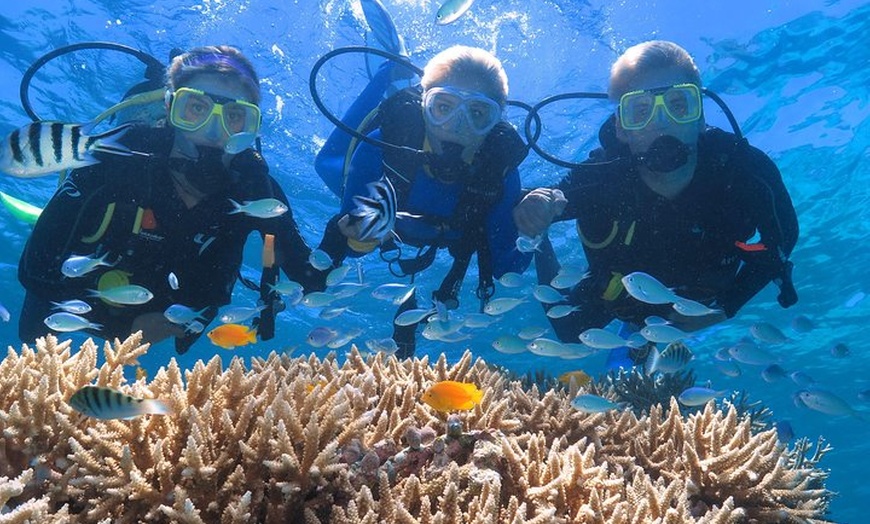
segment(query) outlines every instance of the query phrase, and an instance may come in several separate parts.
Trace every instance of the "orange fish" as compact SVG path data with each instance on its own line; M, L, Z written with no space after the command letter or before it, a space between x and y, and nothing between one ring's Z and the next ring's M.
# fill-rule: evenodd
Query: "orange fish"
M460 410L470 410L477 404L479 404L483 396L483 392L477 388L475 384L452 381L441 381L430 386L422 395L422 400L435 410L445 412Z
M559 382L569 386L571 381L572 377L578 386L584 386L589 384L592 380L590 376L584 372L580 370L575 370L577 371L572 371L561 374L558 378Z
M232 349L239 346L255 343L257 342L256 333L256 329L252 329L247 326L238 324L223 324L211 330L206 334L212 343L225 349Z

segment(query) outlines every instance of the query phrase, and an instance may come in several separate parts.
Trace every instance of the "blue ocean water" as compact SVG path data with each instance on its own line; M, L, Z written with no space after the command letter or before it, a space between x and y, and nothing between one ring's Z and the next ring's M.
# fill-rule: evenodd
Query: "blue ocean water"
M433 24L441 0L385 0L416 64L421 66L438 51L455 43L485 47L502 59L510 79L511 98L533 103L549 95L574 91L605 91L610 63L628 46L654 37L679 42L695 56L706 85L726 99L749 141L769 154L779 165L799 215L802 234L793 256L800 303L786 311L778 307L772 287L759 294L736 318L689 340L698 357L694 363L698 376L718 388L743 389L772 408L777 418L790 420L798 436L824 436L834 449L821 464L832 472L827 486L838 493L832 504L831 520L852 523L866 522L861 501L870 497L865 475L870 463L870 422L848 417L831 417L797 408L790 397L799 387L788 380L768 384L759 377L760 368L745 367L742 377L727 378L714 369L713 353L744 336L753 323L763 320L783 328L793 340L771 348L788 371L802 371L861 410L870 409L856 394L870 389L869 293L870 180L870 54L866 36L870 26L870 5L861 0L691 2L687 0L530 0L478 0L462 18L447 27ZM83 41L112 41L135 47L166 61L171 49L218 43L235 44L251 57L263 78L264 152L274 174L287 192L305 238L315 245L338 202L311 168L314 156L332 127L316 109L308 92L308 73L316 60L334 47L365 44L365 26L359 4L353 0L238 1L216 0L78 0L74 2L26 0L4 3L0 17L0 135L28 122L19 102L19 81L27 67L50 49ZM104 51L85 51L49 63L34 80L30 95L36 113L47 119L86 121L117 101L128 88L142 79L142 66L130 57ZM201 339L179 362L185 367L221 351L223 357L265 355L271 350L311 352L304 339L315 326L366 329L357 341L389 336L393 311L361 295L341 317L324 322L313 309L293 308L280 315L274 340L228 354ZM457 356L468 346L475 354L519 372L543 369L554 375L579 367L594 375L603 371L603 354L576 361L498 354L489 345L500 333L516 333L518 326L547 325L540 307L529 301L486 330L475 331L472 339L454 345L420 339L418 354ZM595 103L567 103L545 110L543 147L564 158L582 158L595 143L597 128L612 108ZM30 228L0 208L0 229L5 247L0 253L0 301L12 312L13 322L0 324L0 340L18 348L15 322L24 294L16 278L17 262ZM317 85L327 105L340 115L367 80L361 55L338 58L324 68ZM56 178L22 179L1 176L0 190L41 206L56 187ZM521 168L526 187L554 183L565 172L531 155ZM582 253L571 225L556 225L551 233L562 258L582 266ZM449 263L442 257L417 283L425 297L437 286ZM366 281L375 284L392 281L383 264L371 256L362 261ZM152 372L175 354L170 344L155 345L142 364ZM476 279L472 271L463 289L461 313L472 313L478 305L471 293ZM251 238L244 273L257 278L259 247ZM801 335L787 328L798 314L811 318L817 327ZM239 285L233 298L236 304L253 304L257 297ZM727 128L727 122L714 106L707 106L708 122ZM829 349L836 343L846 343L851 354L836 359ZM519 126L524 114L509 115ZM499 290L500 296L516 296L511 290Z

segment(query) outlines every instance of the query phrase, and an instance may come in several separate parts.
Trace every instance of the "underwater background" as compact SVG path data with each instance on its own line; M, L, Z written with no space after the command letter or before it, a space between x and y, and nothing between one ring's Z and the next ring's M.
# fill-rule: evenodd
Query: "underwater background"
M870 3L859 0L689 2L685 1L478 0L458 21L442 27L433 23L441 0L385 0L415 64L419 66L449 44L475 45L491 51L502 60L510 80L510 98L532 104L550 95L579 91L605 91L610 64L626 47L650 39L669 39L683 46L696 58L705 85L725 99L750 142L770 155L779 166L798 213L802 233L792 258L800 303L785 311L777 305L775 287L769 286L733 319L687 340L697 357L691 364L701 384L709 380L716 389L743 390L772 409L777 420L790 420L797 437L824 438L834 448L819 465L832 471L827 487L836 492L830 520L851 523L868 522L862 510L870 496L866 473L870 466L870 422L854 417L833 417L796 407L791 395L801 387L788 378L771 383L761 380L760 367L742 366L742 376L730 378L717 371L713 354L749 334L750 325L763 320L781 328L791 340L772 347L786 371L801 371L860 410L870 411L870 298L870 210L870 45ZM263 151L272 172L287 193L304 237L314 246L339 202L313 170L313 157L333 127L313 106L308 76L315 61L333 48L365 44L367 28L356 0L234 1L125 0L4 1L0 16L0 135L29 122L19 100L19 83L25 70L46 51L82 41L111 41L137 48L166 62L172 49L222 43L238 46L252 59L263 81ZM84 123L118 101L126 90L143 79L143 66L130 56L108 51L83 51L60 57L39 70L28 93L35 112L42 118ZM228 353L202 338L178 361L185 368L220 351L222 357L265 355L272 350L327 354L306 344L307 333L316 326L364 330L355 343L390 336L393 308L363 293L345 303L350 309L335 319L321 320L319 310L295 306L279 314L275 339ZM477 355L518 373L542 370L552 375L579 368L594 376L604 372L605 353L578 360L497 353L490 344L499 336L527 326L548 326L542 310L532 298L490 327L471 331L471 339L451 344L418 338L417 356L445 354L454 362L467 346ZM612 108L599 101L556 103L543 111L542 148L565 159L582 159L597 142L597 129ZM0 342L18 348L17 319L24 293L16 278L17 262L31 227L0 208L0 302L13 314L10 322L0 323ZM329 109L341 115L368 80L363 55L343 55L325 65L316 84ZM20 179L0 175L0 191L42 206L56 188L57 178ZM582 267L582 254L572 223L553 226L551 236L563 262ZM555 183L565 172L531 154L520 168L525 187ZM395 280L376 256L361 258L365 281L374 286ZM435 265L416 280L422 296L429 296L450 265L441 255ZM141 362L151 374L176 355L170 343L160 343ZM479 306L472 293L477 279L473 269L465 280L459 314L475 312ZM260 261L258 239L250 238L243 273L257 281ZM238 285L233 304L254 305L258 295ZM708 103L707 123L730 129L721 111ZM815 328L803 334L789 328L799 314L811 319ZM521 127L525 114L515 109L507 113L514 124ZM499 288L496 296L523 296L522 290ZM846 356L833 351L835 344L846 344ZM532 284L533 268L524 277Z

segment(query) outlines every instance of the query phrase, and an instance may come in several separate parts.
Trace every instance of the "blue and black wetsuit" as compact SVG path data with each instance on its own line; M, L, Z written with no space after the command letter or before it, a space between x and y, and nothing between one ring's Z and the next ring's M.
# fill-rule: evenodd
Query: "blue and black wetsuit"
M20 338L27 342L50 331L42 322L52 311L50 302L79 298L89 302L93 309L86 318L105 327L92 333L103 338L126 338L136 317L144 313L164 311L170 304L182 304L198 310L207 308L205 325L215 317L218 307L229 303L242 261L243 249L250 232L275 235L276 264L308 291L323 289L326 275L308 264L310 249L301 236L290 211L276 218L261 219L234 212L230 199L241 202L273 197L287 203L286 196L270 174L262 156L250 149L235 156L219 190L207 196L191 209L181 201L174 187L168 157L175 137L173 128L134 128L124 138L123 143L132 150L152 153L150 157L105 155L100 164L73 171L45 207L21 256L18 278L27 291L19 327ZM100 289L128 283L142 285L155 295L151 301L139 306L117 306L96 298L87 298L89 289ZM80 278L67 278L60 273L63 262L72 255L105 255L112 267L102 267ZM200 335L195 333L176 341L176 349L183 353ZM172 290L167 277L171 271L179 278L179 290Z
M642 181L626 152L595 150L590 161L570 173L554 187L563 191L569 203L557 220L575 220L588 263L588 273L568 295L568 303L580 306L578 311L551 322L560 339L573 342L586 328L606 326L614 318L641 326L648 315L667 317L673 311L669 305L650 305L635 300L622 288L620 277L639 270L674 288L678 295L722 309L729 318L771 281L790 271L789 256L798 239L798 224L795 210L777 167L764 153L718 128L709 128L701 135L698 146L698 164L691 182L675 199L667 199L655 193ZM536 261L540 281L549 282L557 270L549 241Z
M445 181L436 162L428 162L382 149L363 142L357 145L348 163L344 162L352 139L345 133L336 129L318 156L315 166L329 185L343 188L341 210L329 224L321 248L340 260L345 256L361 256L377 248L377 243L363 244L344 237L337 229L337 220L354 208L353 195L367 195L366 184L388 176L397 190L399 216L394 229L401 243L421 248L435 247L427 253L433 258L436 248L448 248L454 257L461 257L464 249L474 243L480 260L481 250L488 253L491 276L497 278L507 272L523 272L531 261L531 256L515 250L517 231L510 213L522 194L518 166L527 152L515 130L505 123L500 123L488 135L471 165L462 166L466 170L453 181ZM390 97L380 108L380 127L370 132L369 136L420 150L426 149L419 91L405 90ZM369 111L379 106L386 85L383 67L343 119L346 124L357 128ZM394 330L394 338L400 346L399 357L413 354L415 325ZM417 306L413 298L405 303L400 311ZM412 274L426 267L424 262L404 273ZM392 114L394 106L400 115ZM409 262L404 268L415 265Z

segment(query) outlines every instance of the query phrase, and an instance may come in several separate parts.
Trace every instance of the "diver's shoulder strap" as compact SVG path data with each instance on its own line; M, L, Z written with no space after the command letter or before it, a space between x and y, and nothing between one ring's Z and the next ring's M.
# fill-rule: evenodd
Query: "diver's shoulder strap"
M378 111L378 119L383 141L395 145L421 149L425 138L425 126L422 113L422 90L418 85L398 91L382 102ZM413 152L394 148L384 148L383 159L385 166L385 173L390 179L400 199L408 193L414 177L422 162L420 155Z

